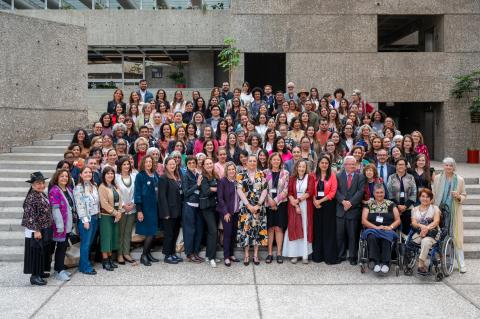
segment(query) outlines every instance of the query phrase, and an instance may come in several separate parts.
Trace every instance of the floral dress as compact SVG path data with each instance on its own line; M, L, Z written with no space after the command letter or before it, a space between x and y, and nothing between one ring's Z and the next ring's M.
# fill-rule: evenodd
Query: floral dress
M238 225L237 240L239 247L244 247L256 245L266 246L268 243L267 233L266 210L264 205L262 205L256 217L249 211L245 205L241 202ZM258 205L262 192L267 189L267 184L263 172L257 170L253 183L249 176L247 170L244 170L237 174L237 182L251 205Z

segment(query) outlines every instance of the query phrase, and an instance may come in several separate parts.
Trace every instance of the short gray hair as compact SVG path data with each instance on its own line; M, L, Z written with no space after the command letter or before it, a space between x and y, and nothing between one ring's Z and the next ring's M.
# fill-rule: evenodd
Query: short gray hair
M126 133L127 129L126 125L123 123L117 123L113 126L112 130L114 133L118 130L122 130L124 134Z
M353 155L349 155L345 157L343 163L344 164L349 160L353 160L356 164L356 160L355 157L351 156Z
M453 166L454 170L456 170L456 163L455 159L454 159L451 157L447 157L443 159L442 163L445 164L449 164Z

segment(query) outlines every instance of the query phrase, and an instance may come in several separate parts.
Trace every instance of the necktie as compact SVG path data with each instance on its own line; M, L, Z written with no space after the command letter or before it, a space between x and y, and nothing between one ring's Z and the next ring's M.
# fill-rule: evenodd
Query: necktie
M383 167L385 166L381 165L380 168L380 176L384 182L385 179L384 178L384 172Z
M352 174L348 174L347 182L347 186L349 190L350 189L352 181Z

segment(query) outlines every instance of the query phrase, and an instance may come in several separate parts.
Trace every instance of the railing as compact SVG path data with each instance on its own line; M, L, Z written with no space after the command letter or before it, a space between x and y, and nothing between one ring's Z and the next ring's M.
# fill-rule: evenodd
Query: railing
M148 10L177 9L188 9L217 10L230 9L230 4L231 0L0 0L0 10L44 9L83 10L100 10L104 9L119 10L125 9Z

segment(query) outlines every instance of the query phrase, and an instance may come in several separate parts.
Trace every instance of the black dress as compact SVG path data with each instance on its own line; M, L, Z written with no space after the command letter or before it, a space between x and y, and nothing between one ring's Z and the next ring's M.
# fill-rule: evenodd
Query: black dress
M312 247L313 251L312 258L313 262L324 262L327 264L338 264L338 256L336 238L336 206L335 199L324 202L321 206L321 208L315 208L313 219L313 240ZM322 198L324 193L324 183L320 178L317 184L317 194L316 199Z
M267 207L267 228L276 227L280 227L284 232L288 225L288 201L285 201L277 206L277 210L273 210ZM278 189L278 185L280 173L280 172L272 172L272 185L273 189ZM274 198L278 195L275 193L270 193L271 197Z

